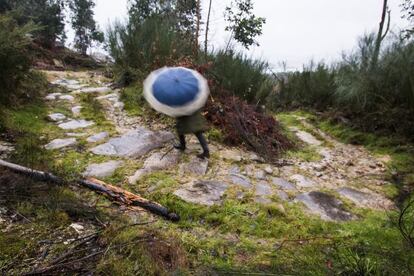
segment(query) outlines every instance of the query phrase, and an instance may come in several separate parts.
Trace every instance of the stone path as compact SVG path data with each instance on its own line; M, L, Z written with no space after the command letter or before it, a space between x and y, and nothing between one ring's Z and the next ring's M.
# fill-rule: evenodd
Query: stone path
M209 206L222 203L230 194L237 194L236 199L251 198L251 202L257 204L275 204L283 209L291 204L299 204L311 215L315 215L325 220L344 221L358 218L353 213L352 208L388 209L394 208L393 203L383 195L382 187L387 186L385 165L381 159L373 156L362 147L342 144L309 124L304 118L300 118L301 126L291 126L290 130L303 142L304 146L309 147L321 156L320 160L309 162L293 157L286 160L289 165L281 167L263 163L260 157L253 153L212 143L213 155L210 161L198 159L195 155L198 145L194 137L189 140L189 150L184 154L170 148L175 135L162 125L152 126L150 130L143 125L145 118L128 116L120 99L120 91L110 89L108 85L88 84L87 78L67 79L63 73L51 83L65 88L68 92L50 94L46 98L51 105L63 102L71 104L70 111L74 118L58 113L50 113L49 120L63 130L71 130L65 136L54 140L44 146L51 150L65 150L85 140L86 152L112 159L106 162L89 164L85 169L84 176L92 176L102 179L112 176L118 169L128 166L131 161L141 165L138 170L123 177L132 185L137 185L143 177L156 171L166 171L181 184L172 191L178 198L191 203ZM79 96L84 93L92 94L103 105L106 117L115 127L116 133L99 130L96 123L82 118ZM149 187L148 192L155 192L159 187Z

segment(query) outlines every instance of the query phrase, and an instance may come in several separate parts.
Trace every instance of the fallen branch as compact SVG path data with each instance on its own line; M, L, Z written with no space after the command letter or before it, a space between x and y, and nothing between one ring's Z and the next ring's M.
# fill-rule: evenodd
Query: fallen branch
M127 205L140 207L150 212L163 217L172 221L177 221L180 219L178 215L174 213L170 213L167 208L155 202L150 201L138 195L132 193L123 189L93 178L81 179L77 181L78 184L101 194L114 201ZM32 169L5 161L0 159L0 166L4 167L14 172L28 176L41 181L51 182L59 185L68 184L65 180L59 177L49 173Z

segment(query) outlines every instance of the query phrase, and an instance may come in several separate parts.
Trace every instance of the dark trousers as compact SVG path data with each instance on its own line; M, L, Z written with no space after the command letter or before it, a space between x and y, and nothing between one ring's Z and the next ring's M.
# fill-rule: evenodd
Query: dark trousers
M209 150L207 142L202 132L196 132L198 133L194 133L197 138L198 139L200 144L202 148L204 153L209 153ZM181 146L184 148L186 147L186 144L185 135L180 134L178 137L179 137L179 141Z

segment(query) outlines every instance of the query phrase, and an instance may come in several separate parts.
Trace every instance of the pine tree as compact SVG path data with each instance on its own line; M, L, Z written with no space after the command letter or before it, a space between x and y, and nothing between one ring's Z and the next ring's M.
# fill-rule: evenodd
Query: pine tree
M64 41L66 37L64 29L65 27L63 10L64 12L64 0L0 0L0 13L11 12L15 20L22 26L30 22L34 23L39 27L33 34L36 41L45 47L49 48L53 48L57 40Z
M92 46L93 41L100 42L104 42L104 34L99 30L96 22L94 19L94 13L93 9L95 6L94 0L70 0L69 6L73 14L71 22L72 26L75 31L75 48L79 50L79 52L86 56L88 49Z

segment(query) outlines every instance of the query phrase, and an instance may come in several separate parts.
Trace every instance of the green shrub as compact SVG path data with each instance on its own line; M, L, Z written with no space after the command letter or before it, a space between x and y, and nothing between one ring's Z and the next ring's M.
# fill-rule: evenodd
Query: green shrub
M121 82L128 85L135 80L143 79L150 71L167 65L171 65L184 58L192 54L191 40L185 39L182 34L176 30L174 24L167 19L160 16L153 16L142 22L134 20L124 24L117 22L110 26L107 33L107 43L110 54L114 58L117 72L121 78Z
M251 103L258 104L266 104L266 99L271 93L276 83L268 74L269 66L265 61L251 59L241 53L236 53L233 51L227 51L221 50L211 55L213 65L209 72L216 80L218 84L230 92L239 97L246 100Z
M324 63L320 63L316 65L312 62L304 68L302 72L297 72L289 73L285 76L282 76L279 85L279 90L277 95L274 100L273 107L289 107L308 106L318 108L323 108L332 103L333 94L336 88L335 83L335 71L330 68Z
M27 25L20 27L17 24L11 17L4 15L0 15L0 94L0 103L8 103L22 95L24 91L21 91L22 84L29 74L31 63L30 54L28 51L28 45L30 44L30 40L28 37L29 32L33 30L33 26Z
M385 130L389 132L397 133L407 137L414 137L414 41L405 41L398 38L392 38L384 43L380 58L376 66L372 66L375 39L374 35L368 35L360 39L358 48L350 54L344 55L341 61L331 67L322 63L316 66L311 65L300 72L289 73L280 83L277 95L272 104L278 108L304 107L313 108L319 111L325 111L329 109L340 113L365 130Z

